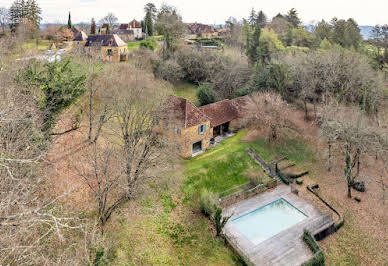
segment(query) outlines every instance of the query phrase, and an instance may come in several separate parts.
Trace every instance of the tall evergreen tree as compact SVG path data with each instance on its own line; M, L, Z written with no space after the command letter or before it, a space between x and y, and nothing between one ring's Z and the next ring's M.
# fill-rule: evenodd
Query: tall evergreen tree
M249 16L248 21L248 22L251 27L255 27L256 26L257 18L256 12L253 7L252 9Z
M18 25L24 22L24 19L27 19L37 27L39 27L41 19L41 9L36 2L36 0L15 0L12 5L10 9L10 15L11 29L14 31Z
M287 21L291 23L294 27L298 27L301 23L301 21L298 16L298 14L296 10L297 9L291 8L293 9L289 10L286 16Z
M258 25L262 28L266 25L267 19L267 18L263 11L260 10L258 13L256 20L256 25Z
M260 42L261 30L260 26L256 26L249 42L249 45L247 51L247 55L251 64L253 65L254 64L259 60L260 54L259 47L260 49Z
M92 18L91 25L90 34L96 34L96 23L94 18Z
M152 36L154 32L154 22L156 18L156 14L157 10L155 5L152 3L147 3L144 8L145 13L146 13L144 21L144 32L147 33L148 36Z
M70 30L72 27L71 16L70 11L68 17L68 22L67 26Z

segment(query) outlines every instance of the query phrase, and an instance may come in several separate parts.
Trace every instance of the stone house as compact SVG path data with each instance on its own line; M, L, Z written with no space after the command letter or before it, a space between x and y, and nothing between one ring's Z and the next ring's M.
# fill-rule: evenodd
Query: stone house
M126 43L118 36L114 34L108 34L104 35L89 35L85 44L84 50L86 54L96 55L104 61L115 62L127 61L128 57L128 48Z
M79 31L75 36L73 40L73 49L75 49L78 53L82 53L84 50L84 48L88 38L88 35L83 31Z
M167 100L157 126L157 130L166 135L173 143L175 151L183 158L189 158L198 154L210 148L213 139L216 137L237 129L241 128L241 116L243 112L242 106L246 103L247 98L243 97L232 100L226 100L203 106L198 108L188 100L177 96L170 96Z
M140 39L143 38L142 28L141 23L137 21L135 19L130 22L129 21L128 28L126 29L131 30L134 32L134 36L136 39Z
M217 31L214 28L214 27L208 25L197 23L193 23L195 24L189 24L188 27L189 38L191 39L194 38L208 38L217 37L218 35Z

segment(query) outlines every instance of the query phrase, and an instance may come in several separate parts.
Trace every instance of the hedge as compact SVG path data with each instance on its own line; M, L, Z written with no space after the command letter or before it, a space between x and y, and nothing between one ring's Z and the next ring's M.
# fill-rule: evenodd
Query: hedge
M325 265L325 262L323 253L319 245L309 231L305 230L303 236L303 240L308 246L312 252L313 252L314 256L312 259L307 262L302 264L304 266L321 266Z

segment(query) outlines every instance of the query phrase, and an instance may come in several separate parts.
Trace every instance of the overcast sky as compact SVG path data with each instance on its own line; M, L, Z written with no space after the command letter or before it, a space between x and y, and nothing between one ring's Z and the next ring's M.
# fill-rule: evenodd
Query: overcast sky
M183 17L184 22L200 22L210 24L223 24L228 17L232 16L239 19L247 17L252 7L258 10L262 9L266 13L268 17L272 17L278 13L285 13L292 8L296 8L300 17L305 24L322 19L329 20L335 16L339 18L347 18L352 17L361 25L388 24L388 0L319 0L269 0L265 1L245 0L158 0L152 1L148 0L37 0L43 11L43 23L52 22L67 23L67 12L71 11L73 23L84 22L90 21L93 16L97 21L107 13L112 12L119 18L119 22L128 22L134 18L140 20L144 17L143 10L143 6L148 2L154 2L158 8L164 2L177 7ZM12 4L13 0L0 0L0 7L4 6L8 7Z

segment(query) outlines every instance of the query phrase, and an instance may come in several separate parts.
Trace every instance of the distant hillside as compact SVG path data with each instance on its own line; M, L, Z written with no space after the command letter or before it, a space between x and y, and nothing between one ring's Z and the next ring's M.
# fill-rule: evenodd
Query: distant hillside
M373 26L359 26L359 27L361 30L361 32L360 32L363 38L366 39L370 39L371 37Z

